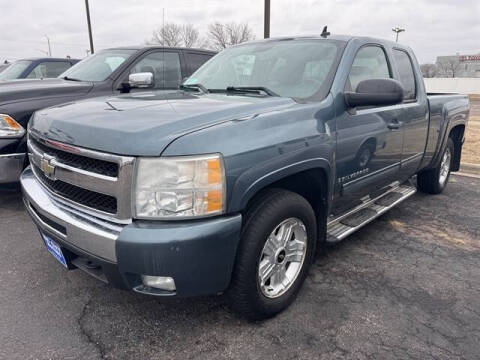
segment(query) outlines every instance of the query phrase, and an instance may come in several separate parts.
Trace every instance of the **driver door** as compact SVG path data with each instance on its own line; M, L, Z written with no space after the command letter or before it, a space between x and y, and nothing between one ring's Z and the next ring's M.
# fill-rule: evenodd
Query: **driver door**
M340 212L357 205L362 197L375 192L390 184L398 178L402 153L403 131L398 122L399 112L397 105L388 106L357 108L347 108L337 119L337 148L336 165L337 171L336 192L338 197L334 207L334 212ZM370 79L393 78L392 71L385 49L381 45L369 44L360 48L356 53L345 88L345 92L355 90L360 81Z
M182 66L179 52L161 50L149 52L138 60L127 70L120 83L127 83L129 74L148 72L153 73L153 85L149 88L132 88L130 92L167 89L177 89L181 83L182 79Z

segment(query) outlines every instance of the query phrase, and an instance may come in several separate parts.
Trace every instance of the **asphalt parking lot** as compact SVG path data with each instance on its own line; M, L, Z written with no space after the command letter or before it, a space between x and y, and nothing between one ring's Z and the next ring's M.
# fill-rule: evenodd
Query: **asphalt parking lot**
M0 359L7 359L148 359L391 359L479 359L480 350L480 179L453 176L444 194L436 196L416 195L340 244L330 248L318 258L297 300L287 311L273 319L262 323L250 323L238 318L230 311L221 297L193 299L159 299L113 289L78 270L67 272L47 253L35 227L24 211L18 192L0 192Z

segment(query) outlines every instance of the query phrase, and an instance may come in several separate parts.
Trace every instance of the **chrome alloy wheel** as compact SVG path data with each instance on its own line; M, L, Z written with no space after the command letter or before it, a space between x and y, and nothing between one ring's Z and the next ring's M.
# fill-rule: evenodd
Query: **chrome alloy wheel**
M277 298L286 292L293 285L301 270L305 259L307 248L307 233L306 228L303 222L296 218L288 218L279 224L268 237L261 253L258 268L258 279L261 291L263 295L269 298Z
M445 183L447 179L450 170L451 158L451 153L450 148L447 147L444 154L441 162L440 171L439 182L442 187Z

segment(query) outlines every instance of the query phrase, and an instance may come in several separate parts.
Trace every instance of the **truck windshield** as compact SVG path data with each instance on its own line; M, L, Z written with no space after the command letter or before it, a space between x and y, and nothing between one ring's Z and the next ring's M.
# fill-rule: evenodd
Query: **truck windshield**
M247 44L226 49L211 59L192 75L183 85L190 85L199 84L210 90L217 90L231 88L252 87L269 89L273 93L283 97L302 99L310 98L321 93L327 93L333 73L344 46L344 42L324 39L303 39L299 40L278 40Z
M136 50L126 49L117 49L115 50L104 50L86 58L58 76L60 78L66 78L71 80L84 81L104 81L127 59L136 52Z
M33 61L25 60L19 60L10 65L7 69L0 73L0 80L9 80L18 79L19 77L27 68L32 62Z

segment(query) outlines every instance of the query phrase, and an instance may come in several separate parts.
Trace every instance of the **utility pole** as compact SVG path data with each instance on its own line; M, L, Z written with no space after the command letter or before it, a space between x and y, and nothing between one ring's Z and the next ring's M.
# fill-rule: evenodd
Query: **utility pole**
M94 52L93 40L92 33L90 17L89 5L88 0L85 0L86 10L87 20L89 36L90 46L90 51L92 55Z
M52 56L51 51L50 39L48 39L50 38L46 35L43 36L47 39L48 47L48 54L50 58Z
M392 29L392 31L396 33L396 42L398 42L398 38L399 34L400 33L405 31L405 29L399 28L398 26Z
M264 11L264 38L269 38L270 36L270 0L265 0Z
M48 51L43 50L39 49L34 49L36 50L40 52L41 52L47 56L49 55Z

